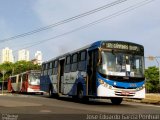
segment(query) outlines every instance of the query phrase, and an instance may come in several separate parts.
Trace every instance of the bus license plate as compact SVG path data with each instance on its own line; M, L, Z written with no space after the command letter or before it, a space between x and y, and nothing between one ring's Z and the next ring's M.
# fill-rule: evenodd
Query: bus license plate
M129 95L129 92L127 91L123 91L122 90L121 95Z

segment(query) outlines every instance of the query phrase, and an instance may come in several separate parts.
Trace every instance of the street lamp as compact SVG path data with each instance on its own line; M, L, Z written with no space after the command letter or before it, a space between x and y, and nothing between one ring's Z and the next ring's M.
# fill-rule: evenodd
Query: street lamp
M4 81L4 76L6 72L6 70L1 70L2 76L3 74L2 86L2 95L3 93Z
M155 57L155 59L158 65L159 71L159 87L160 85L160 65L158 59L157 61L157 57Z

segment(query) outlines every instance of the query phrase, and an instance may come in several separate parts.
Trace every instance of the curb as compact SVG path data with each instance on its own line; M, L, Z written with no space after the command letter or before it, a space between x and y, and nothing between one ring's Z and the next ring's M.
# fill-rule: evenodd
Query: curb
M0 94L0 96L3 96L8 94Z
M123 99L126 101L131 102L142 103L149 104L160 105L160 100L156 101L158 100L146 99L141 100L129 99Z

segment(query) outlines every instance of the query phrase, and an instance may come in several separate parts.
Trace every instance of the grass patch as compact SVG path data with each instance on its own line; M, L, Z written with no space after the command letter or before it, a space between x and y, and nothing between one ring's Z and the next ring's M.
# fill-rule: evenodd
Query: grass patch
M145 99L140 100L134 99L124 99L127 101L134 102L138 102L150 104L155 104L160 105L160 94L152 94L154 93L148 94L147 92Z
M160 94L146 94L146 98L142 100L140 101L144 103L156 104L160 104Z
M146 98L144 99L148 99L160 101L160 94L146 94Z

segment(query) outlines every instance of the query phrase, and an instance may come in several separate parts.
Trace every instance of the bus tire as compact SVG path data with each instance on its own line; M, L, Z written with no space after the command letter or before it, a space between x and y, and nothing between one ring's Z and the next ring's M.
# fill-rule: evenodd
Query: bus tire
M53 97L52 88L50 86L49 90L49 94L48 92L49 95L49 98L52 98Z
M80 87L76 87L78 88L77 91L77 97L78 101L83 102L85 103L89 101L89 98L85 96L84 97L84 92L82 86L78 86Z
M82 100L83 98L83 90L82 89L78 89L77 92L77 96L78 100Z
M111 98L111 100L112 104L116 105L120 105L123 100L123 98Z
M12 93L16 93L15 92L12 88L10 92Z

